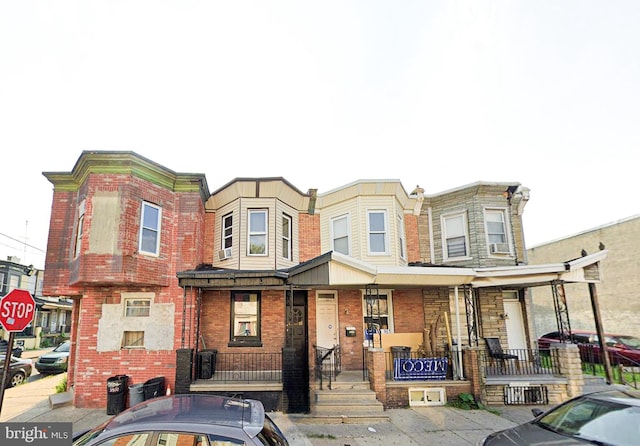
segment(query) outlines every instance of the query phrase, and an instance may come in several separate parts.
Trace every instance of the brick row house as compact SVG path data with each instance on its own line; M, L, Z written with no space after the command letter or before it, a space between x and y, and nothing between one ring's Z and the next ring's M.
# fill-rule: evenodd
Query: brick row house
M419 187L408 194L398 180L359 180L327 192L301 191L283 178L237 178L211 193L204 175L174 172L132 152L84 151L70 172L44 172L54 189L43 293L73 299L72 348L68 380L77 407L103 407L106 402L105 381L113 375L127 375L131 385L161 376L175 393L202 392L257 397L271 410L312 413L320 395L348 375L364 382L383 408L411 405L413 391L436 389L444 399L466 391L490 402L514 377L495 377L516 368L504 361L496 366L483 338L496 338L501 348L511 352L518 371L537 359L528 296L530 287L598 281L599 262L607 256L605 251L560 263L527 266L521 215L530 194L521 184L479 182L429 196ZM524 374L528 383L541 379L552 389L560 385L559 400L573 393L562 373L539 375L540 367Z

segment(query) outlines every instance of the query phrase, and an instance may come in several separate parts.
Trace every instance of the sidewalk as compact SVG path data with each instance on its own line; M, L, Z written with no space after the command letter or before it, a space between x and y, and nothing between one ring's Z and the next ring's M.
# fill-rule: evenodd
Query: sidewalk
M396 409L384 411L391 421L365 424L350 424L346 418L344 423L328 424L319 424L310 417L300 414L284 414L280 412L273 412L268 414L284 432L291 446L307 446L311 445L338 446L363 444L370 445L387 445L391 444L414 445L435 444L445 446L458 446L473 445L486 435L497 430L511 427L522 422L532 419L531 407L521 406L507 406L499 408L501 416L484 410L467 411L443 406ZM92 428L111 418L104 409L80 409L68 404L56 407L50 403L50 396L55 394L55 386L65 378L66 374L42 377L15 388L7 389L0 417L0 422L72 422L74 432Z

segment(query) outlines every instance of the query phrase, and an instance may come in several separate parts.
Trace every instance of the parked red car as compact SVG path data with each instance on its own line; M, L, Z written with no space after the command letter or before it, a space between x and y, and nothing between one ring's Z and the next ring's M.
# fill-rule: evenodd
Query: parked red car
M605 334L605 340L612 364L620 364L628 366L640 366L640 338L628 335L610 334ZM599 339L597 333L589 331L577 330L572 332L573 342L579 345L582 360L586 362L601 363L601 357ZM538 339L538 349L545 350L549 349L551 344L560 342L560 336L558 332L551 332L545 334Z

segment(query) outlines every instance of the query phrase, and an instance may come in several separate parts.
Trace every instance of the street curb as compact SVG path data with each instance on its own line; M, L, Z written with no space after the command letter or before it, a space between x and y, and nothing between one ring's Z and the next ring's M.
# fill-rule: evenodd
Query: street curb
M49 404L51 408L56 408L65 406L70 405L73 401L73 391L66 391L68 392L57 393L49 396Z

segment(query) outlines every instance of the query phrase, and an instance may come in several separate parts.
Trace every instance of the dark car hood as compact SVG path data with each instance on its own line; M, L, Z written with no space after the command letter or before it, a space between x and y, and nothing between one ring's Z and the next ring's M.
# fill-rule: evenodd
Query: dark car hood
M590 444L588 442L565 436L543 428L532 422L518 426L498 433L486 444L491 446L506 445L514 446L519 445L546 446L569 446Z

